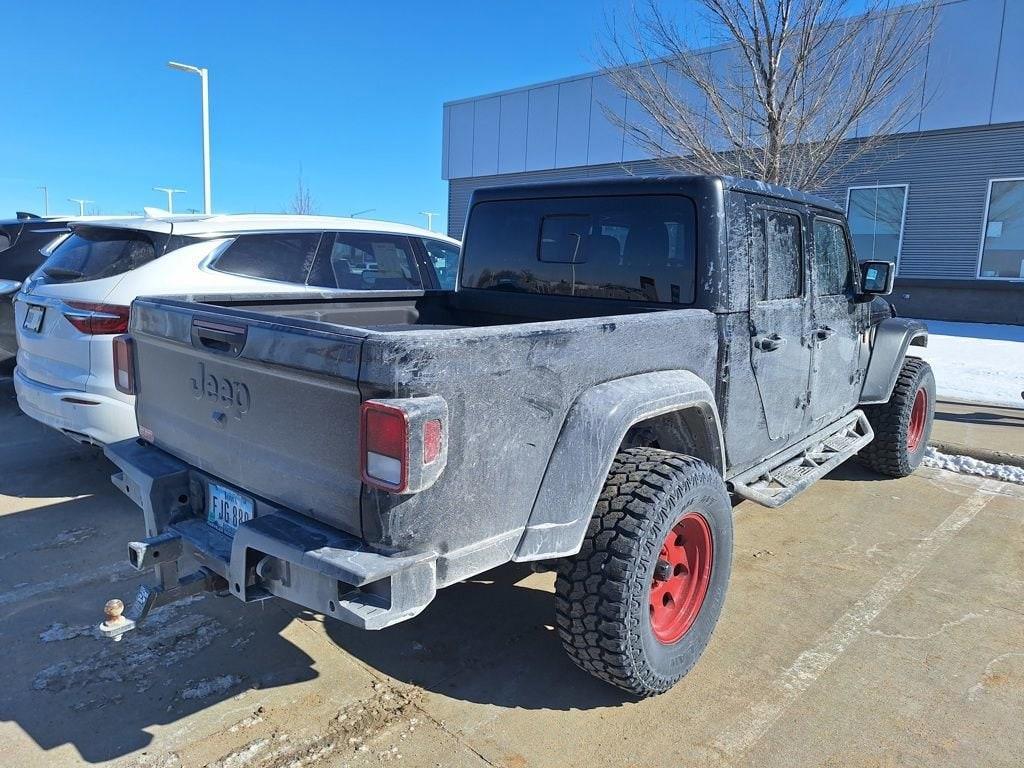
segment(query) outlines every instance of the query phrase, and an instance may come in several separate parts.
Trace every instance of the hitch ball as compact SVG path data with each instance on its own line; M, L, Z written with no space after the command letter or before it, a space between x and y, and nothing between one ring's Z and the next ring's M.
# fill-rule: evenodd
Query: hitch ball
M123 601L115 598L107 601L104 607L104 621L99 625L99 630L102 635L117 642L121 640L123 634L135 627L135 622L128 619L123 616L125 608Z

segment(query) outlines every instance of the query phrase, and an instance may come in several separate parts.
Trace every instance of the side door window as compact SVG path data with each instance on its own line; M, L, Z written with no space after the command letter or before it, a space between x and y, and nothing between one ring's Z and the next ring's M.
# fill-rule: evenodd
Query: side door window
M265 233L241 235L217 258L212 267L218 271L244 276L290 283L305 284L321 238L321 232L300 232L296 233Z
M420 290L422 286L418 267L410 241L405 236L365 232L337 232L324 237L334 237L330 247L322 247L309 274L308 285L348 290Z
M852 289L853 272L850 252L843 227L837 220L815 217L813 227L814 244L813 269L815 280L815 292L817 296L843 295Z
M446 290L454 290L456 286L460 255L459 247L449 243L424 238L423 243L428 258L434 269L440 288Z

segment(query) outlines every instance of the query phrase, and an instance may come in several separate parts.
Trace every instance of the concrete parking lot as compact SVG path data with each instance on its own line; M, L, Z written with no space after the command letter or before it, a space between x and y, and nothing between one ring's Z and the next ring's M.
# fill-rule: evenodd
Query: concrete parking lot
M722 620L705 658L678 687L656 700L633 701L574 668L564 655L552 626L552 576L508 566L442 592L422 616L381 633L363 633L279 602L249 605L210 596L159 610L145 627L114 645L92 635L106 598L129 598L139 580L125 563L125 542L142 534L140 513L108 483L111 466L97 453L34 424L18 412L9 380L0 380L0 760L4 766L63 766L108 763L129 766L366 766L387 763L421 766L941 766L1020 766L1024 757L1024 487L928 470L901 481L881 480L855 467L843 468L779 511L738 505L733 580Z

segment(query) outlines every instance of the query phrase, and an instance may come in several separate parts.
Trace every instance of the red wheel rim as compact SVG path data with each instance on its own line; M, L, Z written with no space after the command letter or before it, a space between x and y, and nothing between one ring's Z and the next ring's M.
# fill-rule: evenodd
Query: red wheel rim
M691 512L683 516L669 532L660 549L650 590L650 617L653 634L658 641L664 644L676 643L689 630L699 613L706 595L711 573L713 548L711 530L704 517L697 513Z
M916 451L922 439L927 418L928 402L928 397L926 392L923 388L917 390L911 412L907 435L907 447L910 452Z

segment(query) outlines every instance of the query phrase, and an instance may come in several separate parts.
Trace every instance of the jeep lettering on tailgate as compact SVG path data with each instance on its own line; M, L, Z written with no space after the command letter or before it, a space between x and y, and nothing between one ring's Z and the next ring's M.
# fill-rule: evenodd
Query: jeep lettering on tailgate
M249 412L251 405L251 396L249 388L243 382L223 376L219 376L207 370L204 362L198 362L195 374L190 381L193 396L198 400L205 400L211 404L217 405L236 419L240 419L245 414Z

